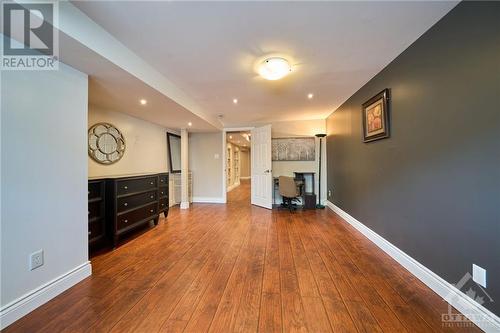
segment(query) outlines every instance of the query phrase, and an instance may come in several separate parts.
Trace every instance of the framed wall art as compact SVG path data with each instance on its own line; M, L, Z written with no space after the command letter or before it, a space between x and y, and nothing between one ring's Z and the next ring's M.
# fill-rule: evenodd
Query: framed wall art
M389 98L389 90L385 89L373 97L362 105L363 135L364 142L369 142L390 137Z

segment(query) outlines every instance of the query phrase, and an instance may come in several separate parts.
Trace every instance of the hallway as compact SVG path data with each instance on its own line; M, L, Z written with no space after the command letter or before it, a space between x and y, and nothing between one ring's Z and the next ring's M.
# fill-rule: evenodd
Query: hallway
M250 205L251 187L251 180L249 179L241 179L240 181L240 185L229 192L227 192L227 202L231 204L240 205Z

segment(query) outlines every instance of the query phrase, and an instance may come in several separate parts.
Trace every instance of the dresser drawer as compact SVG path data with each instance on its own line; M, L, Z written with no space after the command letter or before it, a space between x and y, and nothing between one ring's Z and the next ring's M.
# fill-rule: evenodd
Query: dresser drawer
M89 182L88 185L88 199L93 199L102 197L104 195L102 187L103 183L102 181L98 182Z
M103 214L102 213L103 201L97 201L95 202L89 202L88 205L88 216L89 220L94 218L101 217L102 217Z
M101 220L94 221L89 223L88 234L88 236L89 240L94 239L103 235L104 235L104 220L101 219Z
M160 187L158 193L159 191L159 198L168 197L168 187Z
M132 209L134 208L157 200L157 190L152 191L139 194L127 196L117 199L117 212L121 212Z
M159 177L159 185L162 186L167 185L168 183L168 174L160 174Z
M149 205L135 210L127 213L121 214L117 216L117 229L120 230L132 225L140 221L150 217L152 220L157 214L157 204L156 202Z
M151 189L155 189L157 187L158 177L155 176L153 177L134 179L130 179L117 181L117 195L124 195L133 193L137 192L146 191Z
M168 198L168 197L161 199L159 203L159 210L161 211L168 208L169 207Z

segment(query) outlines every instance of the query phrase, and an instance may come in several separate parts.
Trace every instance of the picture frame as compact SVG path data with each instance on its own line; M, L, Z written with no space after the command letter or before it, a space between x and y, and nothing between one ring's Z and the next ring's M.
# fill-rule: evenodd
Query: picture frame
M371 98L366 102L362 104L363 134L363 141L366 143L390 137L390 104L389 106L390 94L389 89L385 89Z

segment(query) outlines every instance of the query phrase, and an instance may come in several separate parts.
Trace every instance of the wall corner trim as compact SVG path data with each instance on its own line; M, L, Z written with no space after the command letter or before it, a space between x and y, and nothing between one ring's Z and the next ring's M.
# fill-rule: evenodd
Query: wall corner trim
M92 270L90 260L82 264L39 287L33 290L13 301L7 304L0 309L0 329L3 329L24 316L52 299L78 283L92 274Z
M193 197L192 201L194 202L192 203L218 203L223 204L227 202L221 197Z
M484 307L475 302L451 284L443 279L382 237L331 202L326 200L326 206L355 228L371 241L395 260L426 285L463 314L467 316L476 325L487 333L500 332L500 318Z

